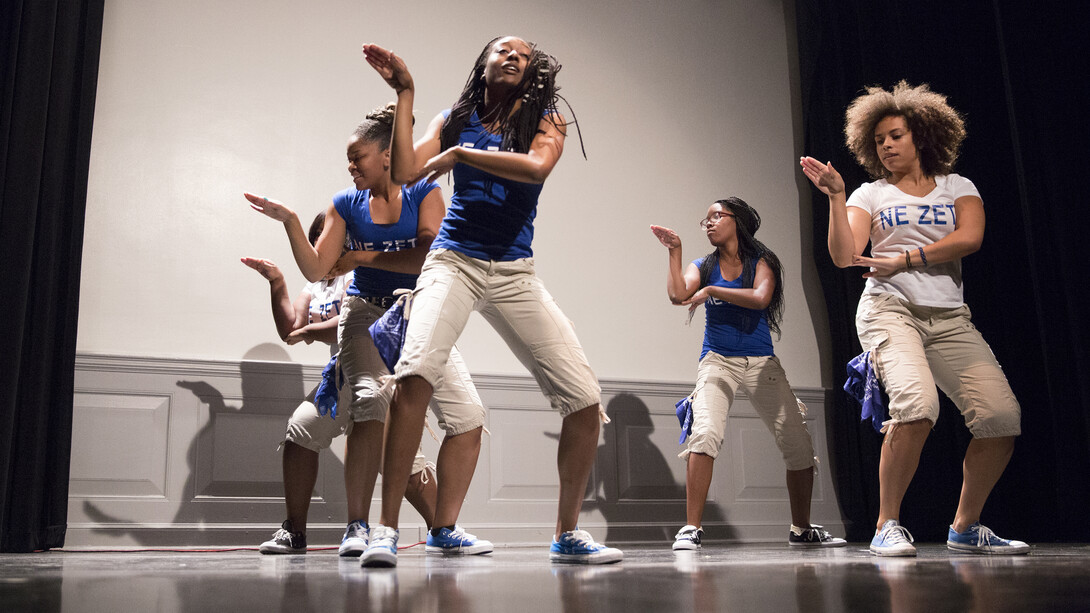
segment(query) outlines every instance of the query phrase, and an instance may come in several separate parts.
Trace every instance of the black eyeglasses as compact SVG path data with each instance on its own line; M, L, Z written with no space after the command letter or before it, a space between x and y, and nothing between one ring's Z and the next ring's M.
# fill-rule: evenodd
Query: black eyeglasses
M735 214L719 211L715 211L706 218L701 220L699 224L701 228L706 230L709 225L714 222L717 222L725 217L735 217Z

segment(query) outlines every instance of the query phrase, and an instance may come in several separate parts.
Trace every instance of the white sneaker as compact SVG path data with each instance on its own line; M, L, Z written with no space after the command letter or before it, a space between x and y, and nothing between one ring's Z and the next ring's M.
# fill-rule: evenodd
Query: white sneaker
M675 536L675 540L672 546L672 550L697 550L701 548L701 540L703 533L702 529L692 525L685 525Z
M909 532L895 520L890 519L885 522L881 529L877 531L870 545L870 551L876 555L883 556L913 556L917 554L916 549L912 544L913 538Z
M370 542L361 557L361 567L394 567L397 563L397 545L399 534L397 530L389 528L380 524L375 526L370 532Z
M343 557L359 557L367 548L369 541L369 527L366 522L359 520L354 520L347 525L342 541L338 550L338 554Z

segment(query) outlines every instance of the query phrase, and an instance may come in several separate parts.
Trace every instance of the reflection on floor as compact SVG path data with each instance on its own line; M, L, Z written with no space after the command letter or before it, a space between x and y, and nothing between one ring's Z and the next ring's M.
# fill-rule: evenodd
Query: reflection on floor
M0 611L259 611L431 611L447 613L490 611L529 613L538 611L593 612L696 611L831 611L1090 611L1090 545L1037 545L1027 557L988 557L951 554L940 544L922 544L918 558L873 558L862 543L838 550L796 551L784 545L709 545L699 552L673 553L666 542L660 546L625 547L625 562L609 566L587 567L552 565L544 548L498 548L494 555L458 559L426 556L420 546L401 551L397 569L362 569L356 559L343 559L328 549L295 556L264 556L252 551L161 553L133 552L118 553L62 552L0 555Z

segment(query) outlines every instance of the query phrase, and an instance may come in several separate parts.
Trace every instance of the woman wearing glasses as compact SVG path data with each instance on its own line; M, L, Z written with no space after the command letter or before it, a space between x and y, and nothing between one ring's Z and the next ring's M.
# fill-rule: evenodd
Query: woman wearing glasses
M671 303L690 306L690 313L700 304L706 305L706 327L695 389L691 396L691 429L686 449L678 456L687 460L686 495L687 524L676 534L673 550L699 550L703 533L701 522L713 471L713 463L722 446L728 412L740 387L744 390L784 456L792 520L788 538L791 546L814 547L838 547L847 543L809 521L814 472L814 451L804 420L803 407L796 399L773 349L771 331L778 333L783 311L782 267L776 255L753 236L760 226L760 215L740 198L732 197L712 203L700 224L715 250L683 267L681 240L674 230L651 225L652 232L669 251L667 290Z

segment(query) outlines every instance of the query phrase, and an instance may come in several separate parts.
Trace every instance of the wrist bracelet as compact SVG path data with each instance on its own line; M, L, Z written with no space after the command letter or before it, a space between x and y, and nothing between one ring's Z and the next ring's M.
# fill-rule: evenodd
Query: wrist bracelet
M919 247L918 250L923 266L927 266L928 264L926 256L922 247Z
M910 251L906 249L905 254L905 261L906 269L911 269L912 265L910 255Z

